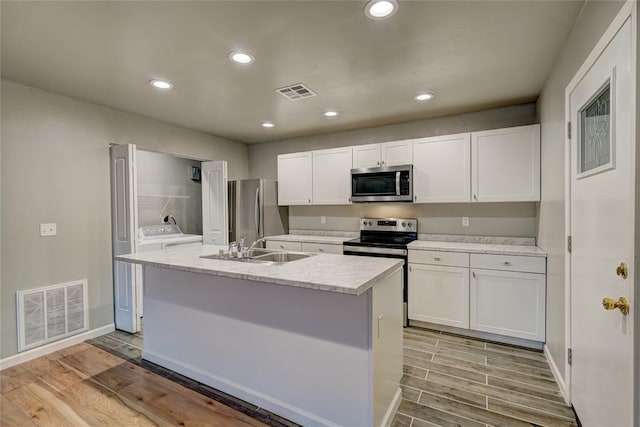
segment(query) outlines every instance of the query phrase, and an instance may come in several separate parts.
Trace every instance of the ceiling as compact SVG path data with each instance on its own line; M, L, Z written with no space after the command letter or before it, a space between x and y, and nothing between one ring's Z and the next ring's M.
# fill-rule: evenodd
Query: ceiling
M364 16L365 1L273 1L1 2L1 77L16 82L247 143L260 142L400 122L535 101L582 7L583 1L402 1L397 14L385 20L373 21ZM274 89L303 81L318 96L291 102ZM249 50L255 57L254 64L242 65L231 62L227 56L231 50ZM147 84L153 78L168 79L176 86L170 91L160 91ZM418 103L412 97L420 91L432 91L436 97L430 101ZM329 119L321 114L332 108L341 113ZM276 127L267 130L259 125L264 121L272 121Z

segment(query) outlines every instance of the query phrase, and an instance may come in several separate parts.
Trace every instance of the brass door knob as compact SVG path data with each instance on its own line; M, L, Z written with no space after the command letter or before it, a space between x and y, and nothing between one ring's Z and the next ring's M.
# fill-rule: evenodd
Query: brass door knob
M605 310L612 310L618 308L624 315L628 315L629 311L629 305L628 301L625 297L621 297L616 301L610 298L603 298L602 304Z
M616 269L616 275L623 278L623 279L627 279L628 275L628 268L626 264L627 263L621 262L619 266Z

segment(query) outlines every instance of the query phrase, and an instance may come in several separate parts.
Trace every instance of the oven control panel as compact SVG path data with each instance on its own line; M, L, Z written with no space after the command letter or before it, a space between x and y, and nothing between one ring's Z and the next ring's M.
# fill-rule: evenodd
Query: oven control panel
M360 223L360 231L384 231L407 232L417 232L417 219L413 218L361 218Z

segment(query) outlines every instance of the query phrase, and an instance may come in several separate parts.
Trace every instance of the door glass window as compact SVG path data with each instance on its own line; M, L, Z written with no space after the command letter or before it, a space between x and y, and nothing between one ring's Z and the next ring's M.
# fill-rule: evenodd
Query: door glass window
M578 171L579 175L590 175L609 168L611 164L612 154L611 123L611 88L608 83L596 96L579 111L579 122L580 126L579 130Z

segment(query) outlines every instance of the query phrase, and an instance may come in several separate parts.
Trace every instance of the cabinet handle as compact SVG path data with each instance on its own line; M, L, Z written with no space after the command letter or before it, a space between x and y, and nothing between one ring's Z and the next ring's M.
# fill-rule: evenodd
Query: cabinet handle
M322 248L318 248L319 252L324 252L324 249Z
M417 196L414 196L414 201L417 201Z
M380 161L378 161L377 164L377 166L380 166Z
M474 194L473 197L473 199L477 201L478 199L476 194Z
M309 197L308 202L311 203L311 199Z
M278 246L282 249L284 249L284 246L282 245Z
M512 263L508 261L504 261L503 264L503 265L508 266L512 265L510 264Z
M384 165L385 164L384 159L382 162L381 160L381 165Z
M412 273L412 268L410 265L408 268L410 273L411 271Z
M476 277L476 273L474 272L472 272L472 275L475 280Z
M441 261L441 258L439 257L434 257L434 260L437 261Z

